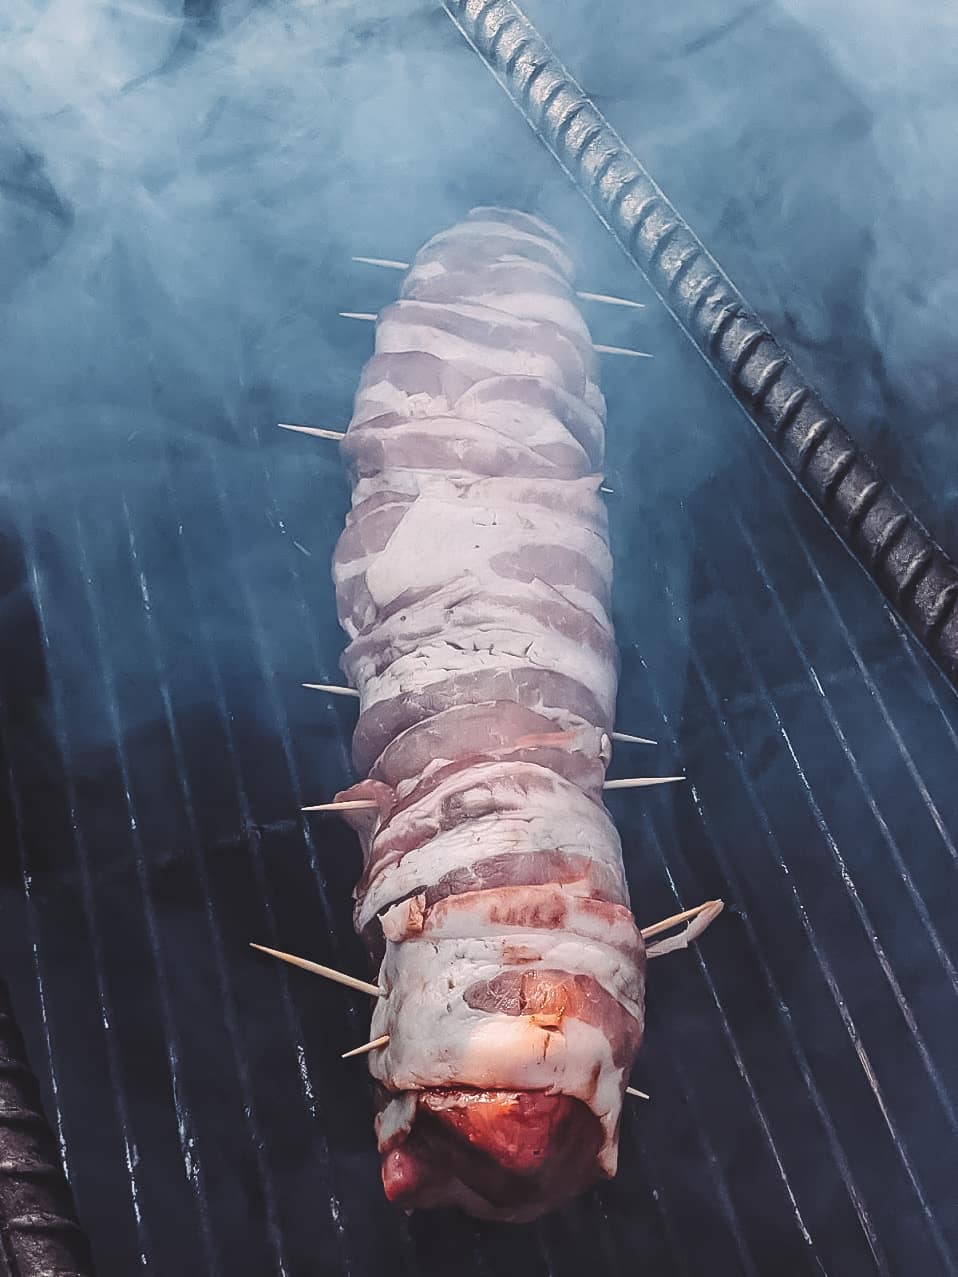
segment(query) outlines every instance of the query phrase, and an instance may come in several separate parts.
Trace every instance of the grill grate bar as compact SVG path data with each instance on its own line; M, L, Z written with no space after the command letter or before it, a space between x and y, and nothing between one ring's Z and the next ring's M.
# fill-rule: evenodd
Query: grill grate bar
M957 1271L945 1241L893 1121L872 1066L862 1044L856 1028L831 967L822 951L797 892L792 885L791 891L800 919L836 1007L841 1017L866 1079L879 1107L891 1138L924 1214L939 1253L952 1273ZM768 824L767 816L743 767L738 763L736 768L757 814L762 822L767 841L773 848L777 846L777 841ZM734 744L725 731L717 698L713 706L716 719L721 724L731 755L735 756ZM849 1194L856 1209L861 1207L861 1198L852 1185L847 1184ZM715 694L700 668L699 675L708 694ZM863 1224L863 1229L870 1240L874 1231ZM784 860L779 860L782 867L787 870Z
M105 628L106 620L87 552L84 527L80 516L74 510L73 523L75 552L93 628L103 698L113 739L113 747L123 794L123 803L128 824L137 884L139 891L158 999L183 1169L194 1196L205 1263L212 1274L220 1273L219 1258L211 1227L208 1197L202 1158L193 1156L192 1149L198 1145L198 1133L181 1068L182 1041L172 1010L170 990L135 801L132 793L130 765L124 735L115 674L109 652Z
M951 1272L958 1270L948 1248L891 1114L837 980L811 925L808 915L794 884L790 884L792 895L803 926L834 1003L841 1017L899 1156L924 1214L939 1253ZM706 692L727 743L737 760L735 765L751 802L761 821L766 838L785 870L787 866L778 846L778 841L771 829L767 814L741 761L734 752L734 745L723 722L716 692L698 662L697 656L693 655Z
M926 902L918 890L901 849L880 808L859 762L835 713L834 708L814 669L761 559L753 540L740 515L736 511L736 521L744 540L752 553L754 566L784 626L816 692L842 751L846 758L898 870L899 876L928 935L937 956L954 989L958 994L958 975L932 920Z
M861 681L857 671L849 667L826 671L821 674L821 682L827 692L838 692L859 685ZM763 705L763 700L759 694L751 690L736 689L723 703L732 717ZM801 695L807 691L809 683L807 676L800 676L775 684L782 697ZM879 658L872 665L873 672L885 675L893 673L900 668L900 658L896 655Z
M307 637L311 658L311 673L323 681L335 682L335 676L329 671L316 638L316 630L307 596L301 571L301 558L289 554L287 566L293 585L293 596L302 619L303 631ZM251 429L262 464L264 484L269 500L269 508L285 539L288 535L277 494L272 470L269 464L270 449L265 445L259 425L254 423ZM344 776L352 773L352 762L346 737L337 730L336 741L338 758ZM331 721L337 722L331 702L328 698L320 698ZM319 470L320 477L328 477L328 472ZM331 938L335 944L337 938L334 934Z
M786 512L786 521L790 527L830 612L840 629L860 675L868 688L895 743L896 748L924 803L952 861L958 863L958 850L948 832L941 814L928 789L872 675L865 662L833 595L798 532L791 514ZM952 730L952 740L956 739Z
M140 1206L139 1151L132 1129L128 1101L116 1042L111 1028L113 1021L112 1001L108 991L101 933L88 848L79 820L78 799L73 773L73 756L64 711L63 690L55 672L55 663L46 611L45 589L36 555L33 529L23 526L24 558L49 676L49 690L55 736L64 771L64 789L70 814L70 821L80 884L80 895L94 967L99 1018L104 1034L113 1102L123 1143L132 1212L140 1267L149 1271L152 1247L149 1229Z
M756 1273L755 1262L745 1240L738 1212L734 1204L728 1184L708 1132L707 1123L701 1120L692 1093L690 1080L675 1050L665 1046L680 1082L683 1101L693 1116L706 1152L706 1158L730 1232L734 1239L744 1271L751 1274ZM751 1078L739 1051L725 1007L718 996L705 961L697 945L692 947L696 950L700 970L719 1018L723 1036L739 1077L748 1092L753 1109L793 1210L800 1233L807 1242L812 1242L799 1211L771 1131L754 1089ZM663 870L675 903L681 907L682 898L668 865L664 850L650 816L647 811L642 819L643 846L653 849ZM663 718L667 731L669 722Z
M633 1104L627 1107L623 1120L623 1129L627 1132L629 1148L637 1155L651 1189L653 1207L661 1224L661 1230L678 1277L691 1277L692 1271L690 1267L686 1249L679 1241L679 1230L660 1171L646 1141L642 1137L640 1118ZM601 1186L597 1191L601 1194L605 1191Z
M249 850L257 887L260 891L269 938L278 945L279 935L275 922L272 902L262 864L261 843L253 817L242 772L242 767L224 686L212 643L207 631L188 555L184 555L188 588L195 611L210 674L210 688L226 742L232 781L239 808L240 820ZM274 970L281 987L285 1016L291 1028L299 1023L298 1014L293 1006L286 969L278 966ZM309 1115L315 1118L315 1107L310 1078L298 1067L305 1105ZM305 1050L300 1026L293 1034L294 1047L300 1053ZM174 489L171 484L166 491L172 508L178 512L178 504Z
M277 675L269 656L262 622L244 574L236 573L263 682L278 733L287 776L297 807L303 806L304 796L293 748L290 725L278 689ZM334 1162L321 1121L319 1107L306 1056L305 1039L301 1020L288 995L289 983L284 971L281 976L291 1019L295 1024L298 1064L310 1116L317 1126L324 1159L330 1175L330 1216L337 1234L346 1277L351 1273L350 1244L341 1200L335 1193ZM336 954L338 948L326 885L313 837L306 823L301 821L299 827L319 897L325 929ZM213 491L223 524L236 544L233 510L215 449L211 447L206 451L214 481ZM354 998L346 1002L346 1014L350 1028L355 1028L358 1020ZM278 942L277 934L272 929L271 938Z
M259 610L244 574L236 571L235 577L250 627L263 684L279 735L280 746L286 773L297 807L301 807L305 800L295 757L289 721L279 693L279 678L268 653L268 648ZM324 921L335 955L338 947L326 886L313 835L307 822L299 821L299 827L320 901ZM222 521L234 544L238 544L233 508L214 447L207 450L207 457L215 482L213 491ZM289 566L294 579L291 557ZM304 1077L304 1083L311 1088L311 1084ZM311 1103L315 1105L315 1097L311 1095ZM350 1016L351 1026L354 1016Z
M747 1090L752 1107L788 1198L797 1227L817 1268L824 1273L823 1266L803 1216L764 1108L759 1099L752 1079L741 1052L727 1012L720 997L714 980L700 948L697 944L694 948L701 973L721 1023L723 1033L737 1072ZM644 826L646 834L660 861L676 900L680 899L662 844L651 819L647 818ZM853 1183L849 1181L849 1192L854 1203L861 1198ZM863 1227L869 1235L870 1223L866 1229L864 1220Z
M121 494L121 504L125 521L129 555L139 584L151 661L163 708L163 717L175 762L176 780L186 821L191 862L205 902L205 914L213 952L217 986L242 1100L244 1120L264 1200L271 1245L278 1272L286 1272L282 1242L276 1222L275 1193L263 1150L264 1142L248 1065L241 1044L235 997L218 914L205 862L190 780L159 635L153 613L149 583L141 564L133 521L126 495Z
M876 1241L877 1233L852 1172L849 1161L814 1075L806 1053L798 1037L790 1011L768 962L761 942L755 931L747 909L740 913L746 936L786 1037L789 1048L826 1135L829 1147L879 1273L889 1273L882 1251ZM702 796L693 781L689 790L702 832L726 880L733 885L737 898L745 899L739 880L706 812ZM665 733L673 747L678 748L678 741L659 699L655 680L641 656L640 662L648 675L651 695L665 727Z
M663 1040L662 1049L670 1063L670 1072L677 1080L683 1104L692 1117L703 1149L711 1180L729 1232L732 1237L744 1271L752 1277L760 1277L755 1268L755 1263L745 1239L739 1214L733 1202L729 1185L706 1123L700 1119L700 1111L694 1096L689 1076L676 1049ZM747 1087L751 1089L746 1075L740 1074ZM726 1041L731 1045L732 1039L730 1032L726 1034ZM631 1136L637 1138L633 1127ZM763 1130L763 1135L768 1135L768 1131Z
M887 954L877 935L875 926L862 900L854 879L848 868L834 835L818 803L771 691L749 647L745 634L733 614L726 597L722 595L722 610L725 622L734 638L754 685L760 689L765 703L791 760L805 800L824 839L869 945L878 962L909 1031L950 1126L958 1139L958 1118L948 1091L935 1065L911 1007L903 992ZM788 626L793 645L801 658L803 649L791 623L783 615L783 622ZM715 584L714 570L710 570L711 581Z
M201 603L191 554L184 548L181 555L187 592L194 614L199 642L210 678L209 685L226 746L229 769L255 883L259 893L267 932L275 945L280 939L276 926L272 899L263 867L259 840L253 834L253 821L245 786L235 733L231 721L223 681ZM277 1195L258 1131L255 1107L247 1109L252 1132L256 1132L257 1168L264 1196L269 1242L278 1274L283 1277L289 1272L280 1222ZM289 977L283 968L273 974L279 982L282 1011L290 1033L290 1041L297 1060L297 1074L300 1078L302 1099L309 1118L315 1119L316 1114L311 1085L302 1063L305 1053L302 1026L292 1000ZM182 513L174 485L164 465L163 481L165 493L174 516L181 524ZM252 1092L250 1067L243 1056L246 1084Z
M605 1271L612 1277L618 1277L623 1272L619 1256L612 1244L612 1235L609 1217L604 1207L601 1193L595 1191L585 1199L584 1204L589 1210L590 1217L587 1223L587 1233L597 1237L601 1259ZM597 1227L591 1217L593 1213L598 1215L598 1225Z
M925 1220L936 1249L949 1273L958 1273L958 1267L928 1200L888 1106L830 962L825 954L791 874L765 808L745 767L722 712L718 695L696 649L690 641L688 652L716 724L726 744L729 757L761 827L763 838L783 871L794 908L848 1037ZM674 618L678 615L671 587L660 577L661 590ZM856 1188L846 1179L846 1186L856 1210L862 1201ZM834 1152L841 1147L831 1122L828 1118L829 1140ZM756 548L751 544L755 564L765 579L766 573ZM689 789L698 807L700 798L693 784ZM873 1226L861 1223L867 1237L874 1232ZM857 761L849 748L848 757L860 774ZM652 557L653 570L658 574L661 570L656 560ZM847 1172L847 1157L842 1153L842 1161ZM764 967L765 957L757 946ZM862 776L862 787L869 793ZM783 621L791 629L787 616ZM708 823L703 817L703 823L708 831Z
M546 1235L546 1226L541 1222L537 1222L534 1226L534 1233L536 1250L545 1266L546 1277L555 1277L555 1266L549 1241Z
M291 592L302 620L302 628L307 637L313 665L323 679L333 677L327 671L316 640L316 633L305 592L300 567L301 559L290 554L286 565L293 588ZM254 423L251 430L261 462L264 485L269 503L268 507L285 539L287 531L276 494L272 473L269 463L269 449L265 446L260 428ZM331 913L328 899L326 882L308 825L304 821L304 835L307 839L311 850L311 863L324 904L324 911L328 921ZM337 734L338 753L344 776L352 772L352 763L345 740L341 734ZM339 951L338 936L330 924L330 940L335 952ZM290 751L289 757L293 759L291 739L287 736L285 742ZM327 712L332 713L332 707L326 702ZM297 793L300 792L297 779Z

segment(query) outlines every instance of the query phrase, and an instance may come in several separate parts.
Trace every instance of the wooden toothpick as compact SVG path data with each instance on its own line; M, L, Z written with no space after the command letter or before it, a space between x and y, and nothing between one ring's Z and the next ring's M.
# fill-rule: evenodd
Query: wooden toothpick
M340 685L330 685L314 683L303 683L302 686L308 689L321 691L336 695L347 697L359 698L360 694L356 689Z
M648 359L653 359L654 355L650 353L616 346L594 343L593 347L596 352L618 356L625 356ZM369 322L376 322L378 315L371 312L338 312L340 317Z
M341 442L345 436L345 432L310 426L286 423L277 423L279 428L290 431L302 433L320 438L333 440Z
M663 956L671 952L686 948L705 931L724 909L724 902L716 898L692 909L684 911L642 930L643 939L648 939L683 922L687 923L683 930L651 945L646 948L646 958L651 959Z
M374 800L362 800L356 799L303 806L301 812L330 812L378 809L379 803ZM603 788L608 790L647 787L683 781L687 778L682 776L668 777L624 778L604 782Z
M625 1093L646 1100L650 1100L651 1098L649 1094L630 1086L625 1087Z
M613 355L649 359L653 359L655 356L649 352L645 352L632 349L595 343L593 348L598 352Z
M657 923L642 929L641 934L644 939L649 939L682 923L693 919L708 910L714 910L719 913L724 904L721 900L710 900L700 905L671 916Z
M304 812L320 812L376 809L380 805L374 800L343 800L343 801L305 806L300 809Z
M577 295L584 300L623 307L639 309L644 309L646 304L615 296L586 291L578 291ZM408 270L410 263L393 259L388 259L360 256L353 256L352 260L357 263L397 270Z
M401 270L405 270L409 268L410 263L398 260L359 256L353 256L352 260L358 263L371 265L390 269Z
M250 947L307 971L361 992L377 997L383 996L383 991L376 985L303 958L251 942Z
M638 309L644 309L646 304L629 299L621 298L616 296L579 290L577 296L588 301L622 307Z
M338 802L309 805L301 808L302 812L332 812L354 810L372 810L380 807L376 800L343 800ZM683 781L687 777L678 776L674 777L626 778L604 782L603 788L608 790L647 787Z
M343 1054L341 1058L346 1059L367 1053L385 1046L390 1041L390 1035L386 1034L378 1038L363 1044Z
M686 780L686 776L668 776L664 777L622 778L606 781L602 787L606 790L613 790L652 786L680 782Z
M656 741L650 739L615 731L612 731L611 736L612 740L621 742L648 745L657 745Z

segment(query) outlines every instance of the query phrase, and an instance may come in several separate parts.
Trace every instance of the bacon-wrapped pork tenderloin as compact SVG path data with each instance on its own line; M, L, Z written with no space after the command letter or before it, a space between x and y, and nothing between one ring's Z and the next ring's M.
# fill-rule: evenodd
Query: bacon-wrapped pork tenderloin
M383 310L343 447L354 473L353 505L333 561L340 620L349 638L342 666L361 696L353 759L367 779L337 797L373 799L377 808L349 813L363 844L365 867L356 891L355 921L381 971L371 1036L389 1035L388 1045L368 1056L379 1098L377 1129L387 1196L408 1208L456 1205L482 1218L532 1219L614 1171L623 1092L642 1035L645 953L629 904L618 835L601 801L617 685L617 656L610 616L611 563L604 506L598 494L604 442L604 402L597 385L593 346L571 289L572 263L558 234L536 217L484 207L426 243L405 277L399 301Z

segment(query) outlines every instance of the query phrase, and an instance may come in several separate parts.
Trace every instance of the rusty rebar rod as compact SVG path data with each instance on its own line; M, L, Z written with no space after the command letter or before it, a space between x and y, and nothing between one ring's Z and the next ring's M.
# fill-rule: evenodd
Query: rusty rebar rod
M0 1273L14 1277L94 1277L88 1245L77 1220L71 1193L57 1155L55 1142L42 1110L38 1087L27 1060L23 1041L15 1021L6 987L0 981Z

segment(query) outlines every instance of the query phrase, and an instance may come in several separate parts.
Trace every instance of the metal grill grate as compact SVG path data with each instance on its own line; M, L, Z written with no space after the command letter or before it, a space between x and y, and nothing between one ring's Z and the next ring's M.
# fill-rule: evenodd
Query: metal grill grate
M1 953L101 1277L146 1273L249 1277L315 1273L581 1277L581 1273L736 1274L958 1274L954 1163L958 1066L954 1041L958 711L947 685L743 422L654 303L641 318L593 316L602 337L655 351L656 362L606 368L619 641L624 655L620 726L660 740L655 761L693 777L685 792L611 795L640 921L720 893L732 907L694 952L652 966L648 1034L636 1081L654 1100L627 1111L618 1179L536 1227L496 1228L449 1216L397 1217L381 1198L366 1075L338 1058L365 1033L366 1000L249 955L252 939L362 971L348 900L359 859L352 837L337 824L300 825L297 808L347 780L350 707L300 690L303 679L334 681L339 648L327 562L347 501L335 455L268 429L298 406L292 378L246 390L237 409L216 411L171 375L149 384L136 426L68 416L49 424L6 477L4 547L3 749L8 777ZM462 99L497 126L497 190L480 160L455 199L532 203L574 235L590 285L622 290L621 262L463 48ZM326 400L300 415L339 425L370 334L336 325L339 298L364 310L387 300L390 280L348 267L350 251L405 255L434 227L393 223L389 209L364 209L327 262L328 346L337 356ZM54 468L55 446L68 430L89 433L83 466ZM697 482L686 484L674 455L696 458ZM442 182L443 155L417 185ZM108 477L91 502L88 469ZM459 40L444 28L434 36L445 53Z

